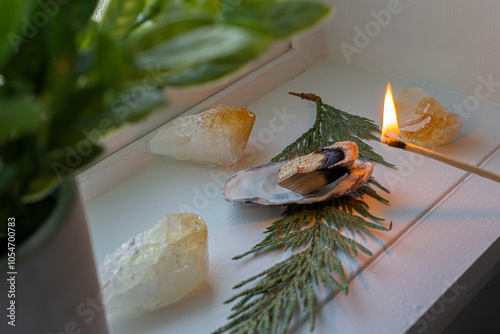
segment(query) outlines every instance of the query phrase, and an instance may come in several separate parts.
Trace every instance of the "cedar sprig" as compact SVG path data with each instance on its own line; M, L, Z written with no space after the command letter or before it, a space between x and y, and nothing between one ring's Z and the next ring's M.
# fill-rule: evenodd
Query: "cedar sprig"
M215 331L214 334L228 332L232 334L263 333L283 333L287 331L293 318L307 313L311 332L314 328L317 303L316 286L330 286L347 294L347 280L339 254L351 254L356 257L360 252L371 255L370 251L354 239L357 235L362 236L372 230L388 231L393 227L391 222L387 228L383 223L384 219L375 216L369 212L369 206L364 200L369 197L388 205L388 201L378 194L372 185L387 193L389 191L372 178L354 193L325 202L303 205L289 205L281 217L265 230L267 236L250 250L233 258L237 260L249 255L279 250L293 252L287 259L256 275L236 285L233 289L238 289L253 283L252 287L247 288L224 302L226 303L237 302L232 308L232 313L228 319L229 323ZM316 121L310 129L270 161L274 162L291 159L311 152L339 141L353 141L357 143L360 153L360 159L374 162L393 167L361 140L366 139L378 139L372 132L381 133L377 125L367 118L352 115L323 103L319 97L313 94L293 94L315 102L317 106Z
M357 233L368 232L369 228L377 229L387 231L391 229L392 223L388 229L382 223L383 219L375 216L368 212L368 205L363 200L350 196L343 196L332 200L318 203L303 205L289 205L283 214L283 218L275 221L272 225L268 227L264 233L267 234L266 238L247 252L233 257L233 260L237 260L253 253L257 253L282 248L284 251L296 249L312 239L312 227L306 227L312 223L320 221L337 230L348 229ZM359 196L367 195L372 197L386 204L387 201L377 194L370 187L365 185L358 189L357 194ZM371 221L363 219L362 216L371 220ZM359 216L352 214L356 212Z
M252 253L260 253L278 249L296 251L307 243L307 249L293 255L269 269L238 284L234 288L240 288L254 281L259 280L254 286L237 294L224 303L229 303L241 299L233 307L229 323L214 333L222 333L228 331L233 334L248 333L283 333L287 330L293 315L308 313L311 332L314 328L317 300L314 287L321 284L328 285L347 293L347 279L338 254L344 252L357 256L359 251L369 255L373 254L357 241L342 234L342 230L349 229L351 234L361 234L372 229L387 231L391 229L382 225L383 220L368 213L366 203L349 196L345 196L332 201L307 205L297 205L289 206L281 218L273 223L266 231L268 236L248 252L234 258L239 259ZM356 212L375 221L375 223L352 214L348 211Z
M376 162L389 167L395 166L385 161L379 154L375 153L370 145L366 144L363 140L380 140L373 133L381 133L380 129L374 122L374 121L364 117L353 115L322 102L321 98L313 94L307 94L289 93L305 99L316 102L316 120L312 127L303 134L294 142L288 146L279 154L270 161L274 162L293 159L298 156L306 155L322 147L328 146L341 141L354 141L358 146L361 160L367 161Z

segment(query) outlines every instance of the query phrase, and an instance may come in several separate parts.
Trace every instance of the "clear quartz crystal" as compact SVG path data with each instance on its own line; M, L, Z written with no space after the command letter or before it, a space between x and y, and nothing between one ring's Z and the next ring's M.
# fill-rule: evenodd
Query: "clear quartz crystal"
M208 273L207 228L205 222L198 216L194 214L170 214L163 217L158 223L148 230L134 237L106 257L99 271L103 299L107 312L111 314L119 310L137 309L145 311L152 310L176 302L205 279Z
M429 96L426 92L419 88L415 88L404 89L395 100L395 103L400 131L400 136L403 140L414 143L421 146L432 147L446 144L460 131L462 124L459 116L441 106L437 100Z
M165 125L149 143L150 151L156 154L169 155L179 160L188 160L198 163L219 166L229 166L241 159L255 121L255 114L243 108L220 105L216 108L198 114L179 118Z

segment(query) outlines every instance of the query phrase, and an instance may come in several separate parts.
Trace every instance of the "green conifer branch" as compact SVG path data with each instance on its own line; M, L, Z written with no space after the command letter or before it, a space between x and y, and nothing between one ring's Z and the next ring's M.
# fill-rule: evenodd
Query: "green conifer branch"
M302 314L307 314L312 332L315 323L317 299L314 286L330 286L347 294L347 280L339 254L345 253L357 256L359 252L372 255L370 251L354 239L356 235L362 235L374 229L388 232L392 227L392 223L387 227L383 225L384 219L372 215L364 199L369 197L388 205L388 201L378 194L370 185L374 186L385 192L389 191L372 178L354 193L330 201L304 205L289 205L281 217L264 231L267 236L250 250L233 258L240 259L246 256L276 250L293 252L287 259L238 284L233 288L238 289L253 283L254 285L238 293L224 303L236 302L228 319L229 323L215 331L214 334L228 332L232 334L255 333L283 333L288 329L293 317ZM372 121L363 117L352 115L323 103L319 97L313 94L293 94L316 102L316 120L313 126L279 154L270 161L274 162L291 159L311 152L339 141L353 141L357 143L360 153L360 159L374 162L393 167L362 140L370 139L379 140L373 133L380 133L378 126Z
M380 155L373 151L372 147L362 140L380 140L373 133L380 133L381 131L374 121L364 117L353 115L331 106L324 103L320 98L313 94L303 94L291 93L316 103L316 118L315 122L311 128L303 134L294 142L288 146L279 154L270 161L274 162L292 159L296 157L308 154L322 147L328 146L340 141L354 141L358 146L361 160L376 162L389 167L395 166L385 161Z

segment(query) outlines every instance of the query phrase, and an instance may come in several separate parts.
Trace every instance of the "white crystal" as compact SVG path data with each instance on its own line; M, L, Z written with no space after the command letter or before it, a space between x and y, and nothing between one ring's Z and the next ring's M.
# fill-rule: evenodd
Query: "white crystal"
M255 114L243 108L223 105L217 107L198 114L179 118L163 126L149 143L150 153L169 155L179 160L189 160L197 163L218 166L229 166L240 160L243 154L255 121Z
M137 309L146 311L155 309L176 302L205 279L208 273L207 229L204 221L198 216L194 214L171 214L163 217L156 225L126 242L112 253L107 255L99 271L103 299L108 313L113 313L118 310Z

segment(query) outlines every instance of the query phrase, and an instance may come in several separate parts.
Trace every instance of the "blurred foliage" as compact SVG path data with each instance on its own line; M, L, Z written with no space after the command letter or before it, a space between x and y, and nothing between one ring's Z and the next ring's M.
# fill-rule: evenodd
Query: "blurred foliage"
M110 0L99 23L92 18L99 0L0 0L0 240L5 236L7 217L15 217L18 224L25 224L22 235L17 236L18 241L33 231L46 217L37 215L44 210L29 210L34 207L43 207L42 202L52 203L51 195L63 177L70 175L96 158L102 151L99 141L105 134L128 122L139 121L164 102L163 88L169 86L189 86L215 80L240 68L263 53L278 39L287 37L318 22L328 14L329 7L319 2L292 0Z

